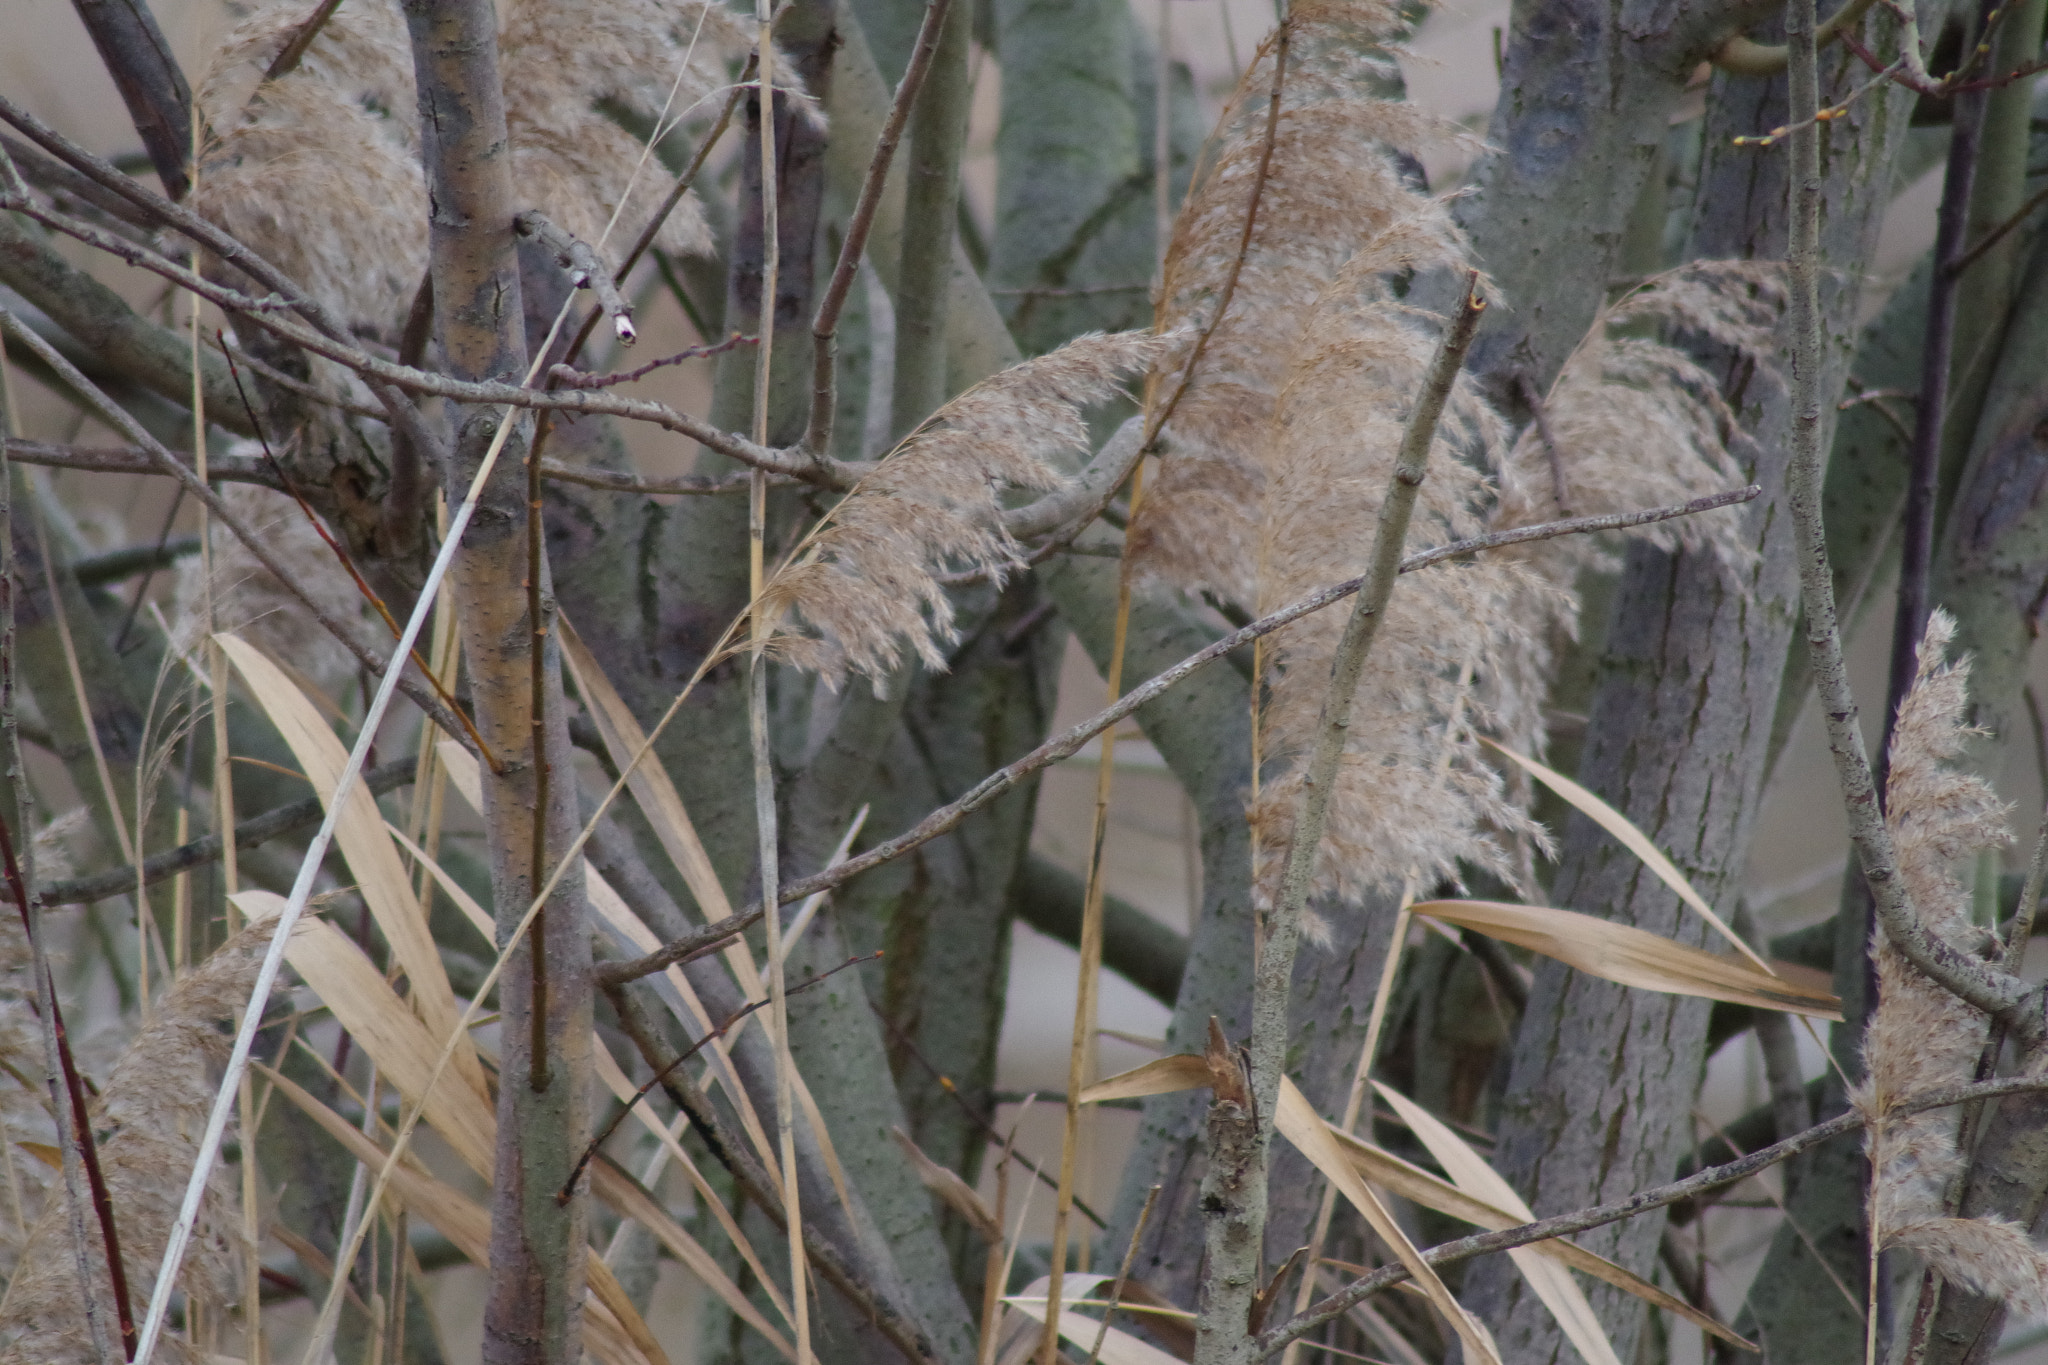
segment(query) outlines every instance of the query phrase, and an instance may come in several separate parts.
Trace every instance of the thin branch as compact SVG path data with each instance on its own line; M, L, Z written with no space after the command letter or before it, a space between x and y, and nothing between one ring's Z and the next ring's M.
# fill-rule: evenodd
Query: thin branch
M637 381L660 369L692 360L719 355L743 345L757 344L759 339L733 332L725 341L687 348L673 355L659 358L632 370L601 375L582 372L565 363L558 363L549 368L550 383L561 388L580 390L594 390Z
M382 675L386 662L354 637L344 624L329 614L299 581L298 576L277 559L270 546L221 500L211 487L151 435L132 415L115 403L56 350L6 310L0 308L0 328L23 343L85 401L100 418L148 454L160 472L172 477L236 535L260 565L299 601L300 605L373 675ZM397 685L411 701L448 734L465 738L465 728L429 692L402 678Z
M321 0L316 8L299 26L266 70L262 80L266 83L279 79L295 69L334 12L339 8L341 0Z
M1533 423L1546 453L1552 485L1553 498L1561 515L1570 516L1561 449L1549 421L1544 397L1527 371L1518 371L1515 380L1524 405L1529 408Z
M2008 235L2022 225L2026 219L2044 204L2048 204L2048 186L2033 195L2016 211L2002 222L1984 234L1982 238L1946 267L1953 275L1960 276Z
M265 460L289 496L296 502L306 522L337 560L362 599L372 607L388 629L395 642L402 638L402 629L381 597L358 570L350 553L329 530L275 455L254 406L243 386L237 364L219 333L215 334L225 355L238 399L255 434ZM475 750L495 774L502 775L504 768L470 720L415 646L409 656L449 714L458 720ZM395 477L386 501L399 499L401 494Z
M1918 919L1906 896L1865 748L1844 659L1822 512L1824 402L1820 388L1824 348L1818 298L1820 177L1817 129L1809 124L1792 132L1789 182L1791 199L1788 263L1792 420L1785 498L1792 518L1813 673L1853 841L1880 920L1888 935L1919 971L1971 1004L2013 1024L2022 1042L2035 1043L2042 1031L2038 1013L2018 1009L2031 993L2024 982L1931 933ZM1793 44L1801 50L1790 68L1791 113L1796 123L1811 115L1818 101L1811 28L1791 24Z
M1090 739L1135 713L1203 667L1302 618L1357 593L1367 580L1364 575L1329 586L1224 636L1133 689L1099 714L1054 736L1024 756L987 776L957 800L932 812L910 830L823 871L785 884L780 893L784 903L836 888L860 874L903 855L944 834L1036 772L1080 751ZM1411 555L1399 563L1402 574L1492 549L1569 535L1623 530L1748 502L1761 495L1760 487L1752 485L1675 505L1634 512L1568 519L1474 537ZM604 968L604 983L608 988L658 971L669 965L665 950Z
M537 210L525 210L513 219L515 233L520 237L535 240L552 253L558 266L564 271L572 288L592 290L603 313L612 319L615 334L622 345L630 346L638 340L632 318L632 307L622 296L610 271L590 246L558 226Z
M117 86L154 169L173 199L183 199L191 184L187 159L191 149L193 120L192 98L189 85L162 31L145 0L74 0L74 6L99 52L104 67Z
M17 820L25 831L30 827L31 805L20 749L14 682L16 655L14 592L17 581L13 542L12 471L0 451L0 773L8 778L3 786L13 798L13 811L0 810L0 862L29 943L50 1107L55 1120L80 1297L96 1360L107 1365L111 1358L91 1269L79 1177L84 1167L116 1290L124 1355L133 1358L133 1324L116 1231L66 1035L42 932L41 902L26 889L33 875L33 847L25 845L22 856L31 866L25 875L9 838L9 820ZM6 387L4 342L0 342L0 433L12 429L15 418Z
M1476 1234L1425 1250L1422 1258L1433 1267L1453 1265L1481 1256L1587 1231L1685 1201L1751 1177L1833 1139L1865 1127L1864 1115L1854 1110L1729 1163L1708 1168L1684 1179L1638 1192L1623 1199L1499 1231ZM1326 1297L1305 1312L1267 1330L1254 1343L1254 1357L1268 1357L1378 1293L1410 1278L1408 1268L1397 1263L1382 1267ZM1889 1119L1959 1104L2048 1089L2048 1076L2026 1076L1950 1087L1896 1102L1885 1110Z
M589 1141L565 1184L556 1194L557 1205L567 1204L577 1183L591 1161L641 1100L707 1045L725 1036L732 1028L770 1003L764 999L751 1001L734 1011L712 1030L694 1042L637 1089L620 1107L603 1129ZM846 968L882 958L883 950L856 956L787 988L788 995L806 991ZM736 926L726 936L727 941L742 931Z
M754 74L757 58L750 53L738 81L733 85L719 114L688 165L642 229L631 248L622 257L616 278L624 279L651 247L668 217L687 194L712 151L721 139ZM573 365L602 313L602 309L592 309L583 320L565 354L565 360Z
M704 420L651 400L598 393L553 391L494 381L465 381L389 361L362 349L350 338L294 323L280 314L306 308L285 292L269 299L257 299L204 278L160 254L118 239L92 226L40 208L14 196L0 195L0 208L12 209L171 281L229 311L239 313L293 345L353 370L383 399L389 391L401 407L387 403L387 421L403 410L408 430L418 426L422 442L432 439L415 410L399 391L442 397L477 406L499 406L617 417L661 426L729 457L772 474L782 474L837 491L850 487L857 476L839 462L793 450L774 450L738 434L721 431ZM8 101L0 94L0 118L6 115Z
M1277 146L1277 136L1291 46L1291 23L1283 16L1274 38L1274 69L1266 121L1258 164L1250 188L1241 236L1211 318L1202 329L1171 394L1154 415L1149 415L1145 445L1149 449L1164 429L1190 387L1210 340L1226 316L1251 249L1260 209Z
M222 856L223 840L217 832L147 857L138 868L131 865L40 885L34 893L45 907L88 904L154 884L216 861ZM319 796L310 796L243 820L234 827L234 842L237 849L253 848L320 822L324 808ZM373 795L380 795L412 783L418 760L409 756L365 771L361 778ZM0 887L0 904L13 902L13 892Z
M802 446L820 458L828 458L836 400L836 328L867 244L893 157L937 49L942 27L952 0L928 0L915 45L875 145L833 272L813 319L814 366L811 408Z
M840 1249L809 1226L803 1229L805 1256L827 1281L913 1365L938 1365L940 1357L916 1320L895 1305L850 1265ZM661 1083L665 1094L684 1114L741 1190L778 1228L787 1229L783 1204L766 1169L760 1165L742 1140L732 1133L703 1093L685 1076L671 1075ZM625 1032L649 1067L661 1067L666 1049L636 999L623 986L606 986L606 992Z

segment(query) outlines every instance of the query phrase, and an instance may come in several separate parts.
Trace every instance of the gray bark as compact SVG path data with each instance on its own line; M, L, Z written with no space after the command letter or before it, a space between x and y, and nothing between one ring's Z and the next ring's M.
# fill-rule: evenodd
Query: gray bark
M1579 778L1642 827L1710 899L1726 902L1746 856L1797 599L1789 524L1779 508L1789 414L1782 387L1757 376L1730 394L1755 442L1751 476L1768 494L1745 511L1746 540L1758 553L1750 566L1723 566L1712 554L1632 548L1617 596ZM1495 1160L1541 1216L1607 1199L1667 1177L1691 1144L1690 1111L1705 1057L1707 1008L1700 1002L1636 993L1541 963L1518 1040ZM1821 305L1827 341L1822 393L1838 393L1850 359L1861 261L1868 259L1910 100L1890 89L1872 94L1848 119L1830 124L1823 173L1822 250L1830 267ZM1772 258L1785 251L1786 194L1783 161L1731 147L1731 136L1784 123L1783 83L1716 78L1689 256ZM1569 825L1552 900L1686 941L1704 943L1707 929L1635 860L1580 819ZM1473 1301L1492 1323L1509 1359L1563 1360L1569 1351L1554 1323L1508 1266L1487 1264L1474 1271ZM1652 1271L1663 1221L1652 1215L1595 1235L1587 1244L1642 1274ZM1640 1303L1604 1286L1590 1293L1623 1359L1634 1351L1645 1317ZM1852 58L1831 49L1822 75L1826 97L1839 99L1863 74Z

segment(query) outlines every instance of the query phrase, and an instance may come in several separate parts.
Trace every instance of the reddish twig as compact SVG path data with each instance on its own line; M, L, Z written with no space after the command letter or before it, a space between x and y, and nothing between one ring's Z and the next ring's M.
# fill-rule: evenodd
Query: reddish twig
M636 381L660 369L694 359L716 356L745 345L758 344L758 338L734 332L722 342L688 348L675 354L654 360L632 370L601 375L582 372L565 363L558 363L549 368L550 383L559 388L577 390L595 390Z
M74 1141L87 1176L93 1207L100 1226L125 1359L133 1360L138 1339L130 1292L112 1204L91 1128L84 1088L70 1046L54 983L45 963L41 983L47 990L51 1025L71 1111ZM18 863L6 814L0 811L0 864L4 864L4 877L20 912L25 934L37 941L34 907Z

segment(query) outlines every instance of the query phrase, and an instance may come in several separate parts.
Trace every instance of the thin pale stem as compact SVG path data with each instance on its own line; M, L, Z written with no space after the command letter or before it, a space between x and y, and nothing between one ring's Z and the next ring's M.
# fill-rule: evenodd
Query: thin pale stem
M1407 422L1386 495L1381 504L1367 573L1332 659L1329 683L1295 808L1280 888L1257 945L1250 1050L1251 1113L1233 1114L1241 1106L1219 1096L1210 1116L1211 1170L1203 1185L1205 1206L1213 1194L1224 1207L1209 1212L1206 1226L1209 1263L1197 1327L1196 1363L1246 1361L1248 1312L1262 1279L1269 1127L1262 1116L1275 1114L1284 1067L1294 962L1332 792L1345 749L1357 686L1400 570L1402 552L1443 411L1485 308L1474 272L1429 366Z
M1818 85L1814 62L1812 0L1792 0L1787 9L1788 34L1795 53L1790 66L1791 165L1788 267L1792 414L1786 496L1793 522L1807 633L1814 675L1851 834L1879 919L1889 937L1921 972L1972 1005L2012 1024L2021 1043L2035 1045L2043 1033L2038 1012L2019 1009L2031 994L2026 983L1929 932L1914 914L1901 879L1862 736L1844 659L1822 514L1824 409L1820 378L1824 346L1819 311L1819 233L1821 185L1817 126L1798 126L1816 110Z
M1095 802L1091 819L1090 851L1078 947L1077 998L1074 1014L1064 1114L1061 1169L1056 1205L1047 1291L1046 1324L1039 1347L1040 1365L1052 1365L1059 1346L1057 1328L1083 1138L1080 1094L1093 1079L1094 1045L1102 952L1105 885L1104 855L1115 769L1114 754L1116 731L1113 726L1102 733ZM1127 557L1121 566L1111 648L1106 675L1106 700L1114 706L1122 690L1132 591L1131 561ZM1133 515L1142 499L1143 466L1132 474Z

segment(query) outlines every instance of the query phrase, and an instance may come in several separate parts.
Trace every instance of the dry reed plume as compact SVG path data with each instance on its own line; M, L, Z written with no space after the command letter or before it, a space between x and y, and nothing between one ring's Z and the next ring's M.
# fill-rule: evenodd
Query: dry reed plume
M1461 135L1403 104L1375 97L1396 12L1374 3L1296 5L1289 23L1284 92L1265 177L1268 103L1283 47L1270 38L1227 109L1212 164L1191 192L1168 257L1164 318L1197 327L1223 312L1165 429L1166 455L1130 542L1140 565L1164 581L1262 611L1360 571L1407 412L1443 322L1406 301L1414 282L1475 265L1446 205L1417 187L1412 150ZM1349 899L1414 878L1456 877L1460 863L1515 881L1521 851L1544 839L1474 741L1483 732L1526 750L1542 747L1541 706L1555 642L1576 631L1575 577L1598 549L1558 542L1409 578L1393 596L1363 679L1318 867L1319 889ZM1606 310L1561 373L1548 404L1559 472L1533 429L1517 438L1468 379L1454 389L1410 534L1410 548L1561 516L1553 490L1561 484L1570 514L1593 514L1677 501L1742 482L1728 448L1735 424L1711 376L1680 349L1632 334L1651 322L1758 355L1777 304L1771 279L1754 266L1710 264L1655 281ZM1269 893L1290 836L1288 823L1341 620L1310 617L1270 646L1261 738L1265 777L1251 812L1260 847L1259 886ZM1193 348L1184 345L1159 368L1161 396L1174 394ZM1260 187L1255 229L1237 267L1253 187ZM1707 518L1731 552L1732 518ZM1664 530L1661 537L1711 535L1711 530Z
M130 1285L151 1285L195 1155L228 1041L219 1028L245 1002L269 934L259 925L241 932L173 986L106 1076L94 1120ZM84 1365L94 1359L82 1307L67 1217L61 1199L50 1199L35 1225L0 1308L0 1334L8 1339L0 1360L8 1365ZM181 1278L188 1308L229 1304L237 1294L239 1208L230 1182L217 1170ZM207 1356L204 1345L166 1337L156 1358L177 1361ZM95 1274L101 1277L97 1302L111 1315L113 1300L95 1227L91 1242Z
M213 629L241 633L297 673L302 681L332 699L356 673L356 660L248 550L238 537L216 522L211 528ZM300 582L335 620L355 621L365 608L360 593L294 499L258 485L230 483L222 486L221 497L243 522L257 532L282 563L296 567ZM182 653L200 641L206 628L207 578L198 556L180 562L173 619L173 642ZM251 443L238 453L256 453Z
M270 82L262 76L306 17L306 6L288 0L259 7L236 27L213 58L196 96L215 137L202 156L194 206L292 275L316 297L359 327L393 342L426 265L427 219L412 60L403 21L393 0L358 0L333 12L294 70ZM507 107L515 184L530 206L593 246L623 199L622 227L607 244L612 260L651 215L667 189L657 164L633 176L644 144L619 123L681 117L727 82L726 63L749 49L752 36L720 6L703 3L514 0L500 6L502 81L519 95ZM693 195L672 212L655 244L675 252L707 249L711 239Z
M1894 1100L1935 1087L1972 1079L1987 1037L1987 1017L1918 972L1879 929L1871 941L1880 995L1865 1036L1866 1079L1852 1099L1869 1121L1866 1143L1873 1171L1870 1207L1873 1243L1914 1249L1944 1276L2034 1316L2048 1316L2048 1262L2017 1224L1994 1218L1962 1219L1950 1215L1950 1189L1964 1162L1957 1144L1959 1114L1953 1108L1900 1116L1888 1112ZM1971 934L1970 892L1951 871L1957 861L2006 844L2005 807L1986 780L1950 765L1975 732L1966 724L1968 664L1944 662L1956 623L1940 609L1932 614L1920 646L1915 684L1901 705L1893 734L1886 818L1897 850L1899 874L1925 927L1960 946Z
M1020 549L999 520L1005 489L1051 490L1067 481L1051 457L1089 445L1083 408L1113 396L1125 376L1148 369L1177 338L1133 332L1083 335L1054 351L1003 370L947 403L847 494L798 554L764 588L762 609L773 624L776 654L838 686L850 672L866 676L879 687L910 652L934 670L946 666L941 647L954 639L952 602L936 575L949 571L985 572L999 578L1021 562Z

